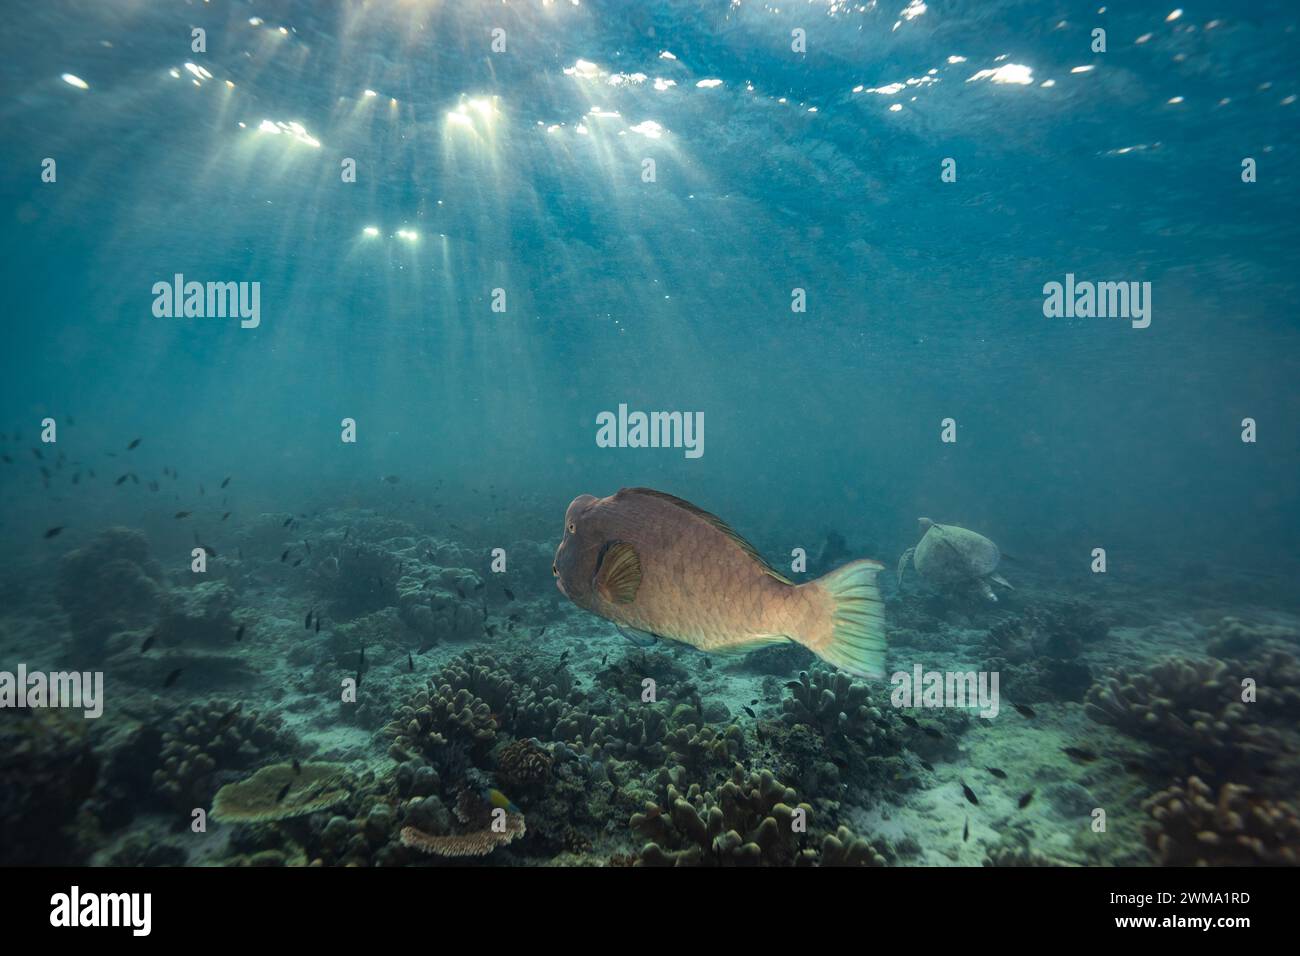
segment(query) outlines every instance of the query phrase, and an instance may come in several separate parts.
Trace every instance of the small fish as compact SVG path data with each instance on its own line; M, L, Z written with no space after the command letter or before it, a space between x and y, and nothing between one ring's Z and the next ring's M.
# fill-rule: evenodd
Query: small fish
M704 658L704 665L706 669L712 669L712 662L710 658Z
M381 480L387 483L392 484L396 484L400 482L400 477L396 475L386 475Z
M207 555L215 558L219 556L216 550L211 547L196 540L196 545L203 550Z
M59 535L64 530L64 526L57 526L48 529L44 534L44 539L51 539Z
M408 650L408 671L413 672L414 668L413 658L410 652Z
M115 480L114 484L119 486L123 484L127 480L128 476L124 474Z
M231 480L231 477L226 477L221 483L220 488L224 489L228 486Z
M305 629L310 629L311 627L313 613L314 608L307 613L304 626Z
M43 460L43 455L41 451L37 448L33 447L31 450L34 456L39 460Z
M466 599L466 594L462 588L458 586L456 589L458 594L461 599Z
M286 549L281 555L280 562L283 563L287 560L290 550Z
M1089 763L1098 759L1098 755L1090 750L1071 746L1062 748L1062 752L1073 759L1077 760L1081 762Z
M315 633L318 634L320 633L321 623L319 615L317 615L315 621Z
M189 511L178 511L174 516L175 519L183 519L188 517L193 513Z
M750 701L751 706L752 705L756 705L759 703L759 699L755 698Z
M134 449L139 446L142 440L141 438L136 438L129 443L126 450L130 451Z
M13 464L13 459L9 455L5 454L4 455L0 455L0 459L3 459L4 462L8 464Z
M144 654L153 646L157 635L152 633L143 640L139 653Z
M359 690L363 673L364 667L365 646L362 644L359 655L359 659L356 677L356 686Z
M608 651L602 657L601 662L601 666L605 666L608 658Z
M510 813L521 813L518 807L511 802L505 795L498 790L494 789L487 789L484 794L488 802L495 808L503 809Z
M241 642L244 635L246 626L241 624L238 628L235 637L236 643Z
M792 680L788 681L784 684L785 688L794 690L801 689L804 685L799 681Z
M299 558L292 563L292 567L297 567L301 565L304 559L303 558Z
M276 797L276 802L279 803L284 800L291 788L291 783L286 783L279 791Z
M979 800L971 788L964 781L960 781L964 796L967 801L973 805L979 805Z
M183 670L182 668L177 668L169 673L165 679L163 685L164 688L169 688L175 684L181 675Z
M240 712L240 706L236 705L221 718L216 726L217 733L222 732L232 724Z
M199 484L198 488L200 496L205 496L206 493L203 485Z
M153 492L157 492L160 488L159 483L155 480L151 480L148 484L149 489Z
M53 476L49 470L44 466L40 466L40 471L45 480L48 482Z
M224 513L220 521L224 522L230 517L231 513L229 511Z
M917 720L909 715L901 713L900 718L907 726L914 728L919 728L920 726Z
M934 768L932 764L925 760L920 760L920 765L926 770L930 772L934 772Z
M968 842L970 833L969 824L969 817L967 817L964 825L963 834L963 842Z
M138 476L134 473L128 473L128 475L131 479L134 484L139 485L139 480Z
M987 772L999 779L1007 779L1007 775L1005 771L995 767L986 767Z
M742 706L742 708L748 716L749 716L753 719L756 719L756 713L748 706Z
M543 626L538 632L537 636L540 637L544 635L548 629L547 626Z
M936 728L929 726L927 726L922 728L923 733L934 739L943 739L944 734Z
M1023 809L1029 805L1034 797L1035 790L1031 790L1023 794L1018 801L1018 808Z
M300 775L302 771L301 765L298 759L294 757L292 764L293 771L295 775Z
M513 601L515 600L515 596L513 592L508 588L503 588L503 591L508 600Z
M283 522L282 527L288 527L294 520L292 515Z
M1013 707L1022 715L1027 718L1032 718L1036 717L1036 713L1032 708L1027 705L1019 704L1013 704Z

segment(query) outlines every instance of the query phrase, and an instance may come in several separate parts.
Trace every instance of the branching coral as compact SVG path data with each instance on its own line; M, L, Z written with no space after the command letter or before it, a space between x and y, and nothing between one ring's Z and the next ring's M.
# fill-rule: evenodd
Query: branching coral
M283 755L295 748L292 737L284 731L277 715L262 716L256 711L243 712L242 704L214 700L204 704L190 706L173 719L164 732L160 768L153 772L154 790L165 800L180 809L206 805L214 789L214 773L219 770L246 770L274 755Z
M498 774L504 783L522 787L539 785L546 782L550 776L553 759L550 753L534 738L512 741L503 747L497 755Z
M399 708L395 719L384 729L394 740L388 753L399 762L411 759L417 754L436 762L442 754L444 745L451 741L467 747L474 754L486 754L496 742L497 721L489 704L465 689L455 690L448 684L435 685L431 684L428 690L417 692L408 702Z
M801 723L817 728L825 735L869 740L879 733L878 721L883 720L881 711L870 703L870 688L840 672L830 672L818 667L811 672L801 672L798 680L787 683L792 695L782 700L783 720L788 726Z
M1092 686L1085 697L1085 713L1091 718L1152 742L1182 762L1191 761L1191 769L1221 776L1260 769L1274 759L1283 747L1279 732L1258 723L1254 704L1242 703L1242 683L1222 660L1171 658L1127 679L1114 675Z
M1212 786L1193 775L1185 785L1175 785L1155 795L1143 804L1155 823L1146 832L1147 842L1161 863L1168 865L1300 865L1300 816L1292 804L1259 798L1247 787L1225 782L1216 792Z
M694 783L683 793L670 783L664 804L648 803L644 812L631 815L630 828L651 840L641 851L640 865L657 866L853 865L873 865L885 862L881 853L843 828L832 834L823 834L820 840L811 832L813 807L799 801L796 792L780 784L768 770L748 775L739 764L735 766L730 779L711 792Z

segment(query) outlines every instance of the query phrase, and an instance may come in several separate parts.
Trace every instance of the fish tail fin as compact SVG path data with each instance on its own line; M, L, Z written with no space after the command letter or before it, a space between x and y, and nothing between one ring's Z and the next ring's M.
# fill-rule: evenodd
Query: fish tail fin
M877 583L877 574L885 568L876 560L854 561L803 586L824 591L826 601L810 627L811 633L795 638L823 660L855 676L877 679L884 677L886 642L884 623L884 606Z

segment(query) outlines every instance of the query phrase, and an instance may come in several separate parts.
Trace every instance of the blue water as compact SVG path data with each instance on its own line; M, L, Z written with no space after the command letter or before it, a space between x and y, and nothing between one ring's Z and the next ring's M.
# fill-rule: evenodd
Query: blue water
M1213 604L1212 619L1296 611L1300 381L1297 9L1290 3L1204 5L992 2L626 3L214 3L38 4L10 12L0 43L0 249L7 289L0 372L0 580L11 597L4 665L46 654L66 628L51 589L62 560L110 525L139 528L178 588L195 541L254 560L247 533L259 517L368 511L481 552L522 539L538 544L521 591L556 612L547 564L570 499L640 485L669 491L722 516L781 566L796 547L816 554L830 530L891 569L926 515L990 535L1009 558L1002 571L1060 600L1146 602L1144 626ZM703 414L705 449L597 447L597 416L619 408ZM1150 283L1150 320L1045 317L1044 284L1078 280ZM154 284L186 280L260 284L258 327L227 317L156 317ZM253 615L256 567L224 570ZM279 547L256 557L279 574ZM1109 558L1104 578L1091 567L1097 547ZM293 581L274 580L297 612ZM982 606L961 624L988 628ZM178 686L174 703L207 697Z

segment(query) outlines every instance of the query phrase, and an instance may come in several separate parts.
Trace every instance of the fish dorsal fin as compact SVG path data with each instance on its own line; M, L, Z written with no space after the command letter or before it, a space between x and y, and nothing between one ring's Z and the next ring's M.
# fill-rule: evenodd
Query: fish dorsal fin
M673 495L648 488L637 487L621 489L616 496L638 494L659 498L683 509L706 523L729 538L760 566L765 573L783 583L793 585L794 583L772 567L754 547L719 517Z
M602 553L593 582L597 591L609 602L621 604L632 603L642 580L641 564L635 548L627 542L617 541L609 543Z

